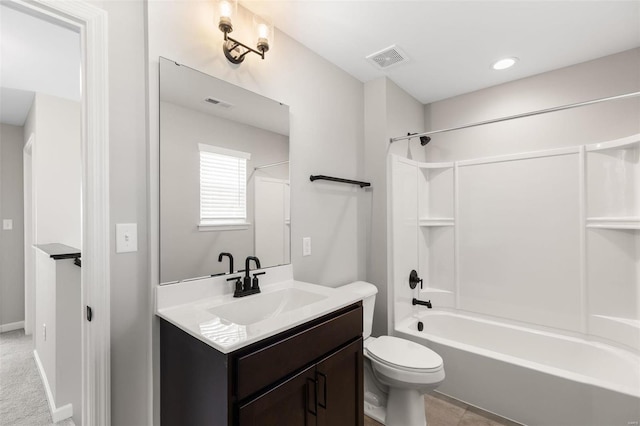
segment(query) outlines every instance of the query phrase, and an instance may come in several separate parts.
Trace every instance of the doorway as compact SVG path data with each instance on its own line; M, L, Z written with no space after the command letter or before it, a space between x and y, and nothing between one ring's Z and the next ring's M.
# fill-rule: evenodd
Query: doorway
M86 2L61 2L10 0L2 3L10 9L46 21L75 32L80 38L80 61L82 91L79 101L81 110L80 137L80 161L81 193L79 205L82 211L81 244L83 250L81 274L80 301L77 313L81 332L81 387L82 425L110 424L110 370L109 243L108 100L108 82L104 72L107 68L107 19L106 12ZM37 333L33 318L33 309L25 302L25 329L32 333ZM27 241L37 241L32 228L28 227L25 234ZM28 199L24 206L32 210L35 206ZM98 314L90 318L85 314L89 309ZM25 162L34 157L26 153ZM24 163L27 168L32 166Z

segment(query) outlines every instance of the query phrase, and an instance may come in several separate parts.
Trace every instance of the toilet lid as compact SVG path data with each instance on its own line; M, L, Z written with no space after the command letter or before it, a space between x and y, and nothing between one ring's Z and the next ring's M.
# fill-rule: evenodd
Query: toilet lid
M392 365L399 368L417 370L432 370L440 368L443 364L443 360L438 354L426 347L411 341L391 336L381 336L367 346L367 350L370 356L383 363Z

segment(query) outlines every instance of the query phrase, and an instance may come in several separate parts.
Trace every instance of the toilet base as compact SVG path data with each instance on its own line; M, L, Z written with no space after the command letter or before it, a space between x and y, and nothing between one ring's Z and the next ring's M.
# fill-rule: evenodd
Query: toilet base
M427 426L424 400L423 392L413 389L390 388L387 403L385 425L390 426Z
M365 401L364 406L364 411L365 415L374 420L384 425L385 425L386 415L386 407L382 406L376 406L372 404Z

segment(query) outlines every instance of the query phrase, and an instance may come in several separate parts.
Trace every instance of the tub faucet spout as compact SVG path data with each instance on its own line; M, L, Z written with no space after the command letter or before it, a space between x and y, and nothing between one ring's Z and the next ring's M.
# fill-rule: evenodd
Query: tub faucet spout
M420 305L425 306L430 309L432 308L432 305L430 300L426 301L422 301L418 299L414 298L412 300L412 305Z

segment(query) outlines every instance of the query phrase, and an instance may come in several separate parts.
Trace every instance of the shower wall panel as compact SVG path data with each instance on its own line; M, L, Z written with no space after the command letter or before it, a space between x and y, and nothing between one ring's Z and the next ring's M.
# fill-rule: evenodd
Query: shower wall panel
M581 331L582 322L580 245L581 241L579 182L579 153L575 153L556 156L535 156L516 160L464 165L459 166L459 214L457 218L459 246L459 309L567 330Z

